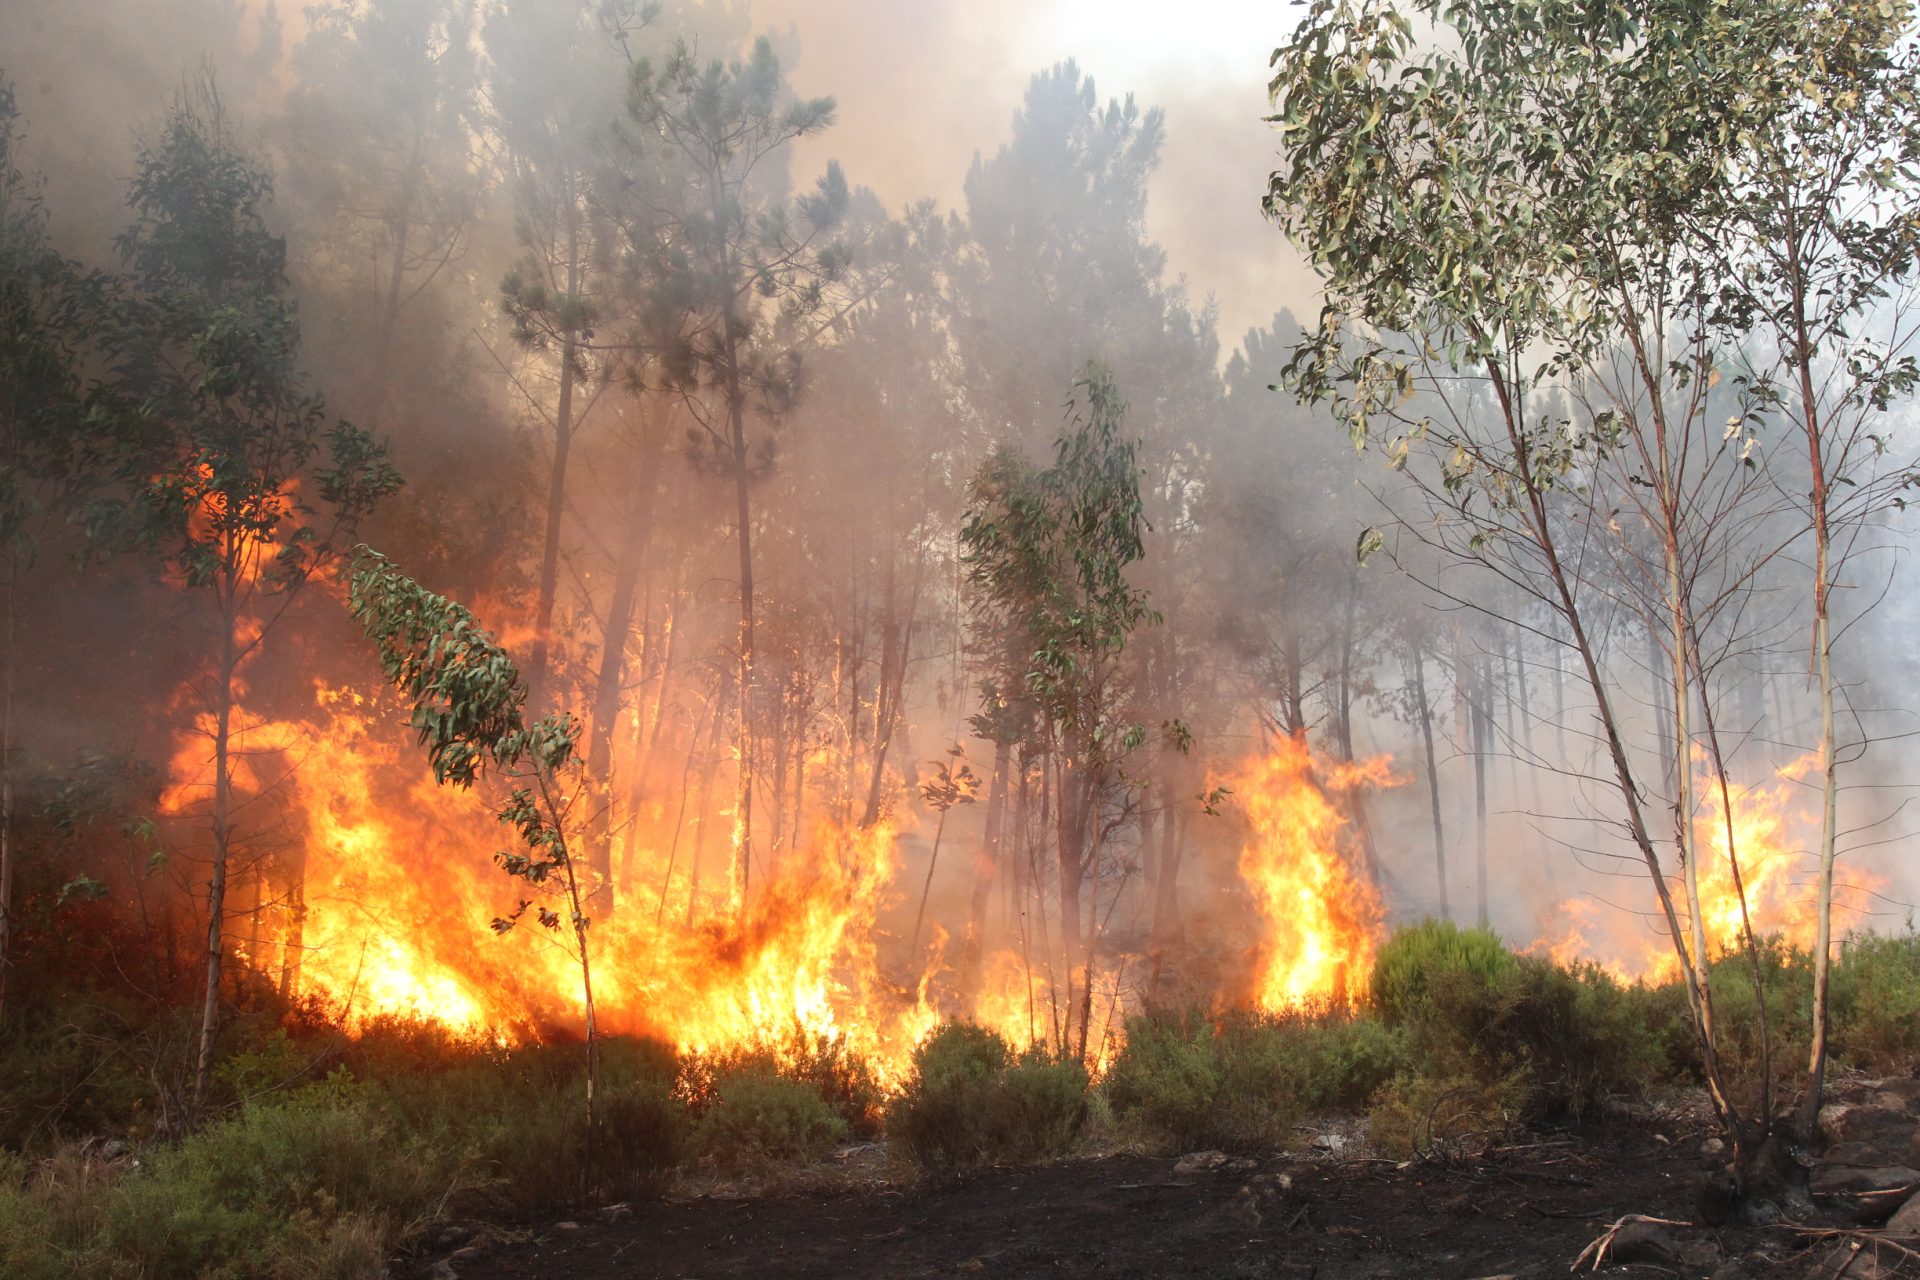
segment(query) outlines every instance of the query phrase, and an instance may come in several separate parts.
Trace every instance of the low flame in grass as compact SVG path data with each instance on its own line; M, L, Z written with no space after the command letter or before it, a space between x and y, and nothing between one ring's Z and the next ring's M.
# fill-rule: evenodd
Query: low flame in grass
M1252 893L1266 924L1253 998L1261 1010L1279 1012L1326 1006L1349 1007L1365 995L1385 917L1377 887L1360 866L1346 798L1362 787L1393 785L1388 757L1350 763L1317 760L1302 738L1283 739L1268 755L1250 761L1227 782L1251 827L1239 858L1239 872Z
M1699 803L1694 822L1701 910L1710 955L1721 956L1741 947L1748 916L1755 936L1779 935L1799 948L1814 944L1817 903L1815 872L1819 829L1818 792L1803 781L1820 766L1818 754L1801 756L1756 785L1728 781L1725 787L1700 752L1695 755L1695 794ZM1605 928L1589 900L1573 899L1558 906L1560 938L1536 946L1559 961L1594 960L1618 976L1666 982L1679 976L1679 963L1663 925L1627 938ZM1834 884L1835 929L1843 931L1849 918L1863 917L1881 880L1856 868ZM1685 922L1685 886L1677 873L1671 878L1675 905ZM1733 875L1736 857L1741 882Z

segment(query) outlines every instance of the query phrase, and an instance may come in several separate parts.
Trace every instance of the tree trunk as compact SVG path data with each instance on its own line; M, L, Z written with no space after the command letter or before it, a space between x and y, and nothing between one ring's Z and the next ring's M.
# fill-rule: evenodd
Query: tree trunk
M708 752L702 763L702 774L696 808L695 840L691 858L689 899L686 919L689 926L693 922L700 888L705 843L710 819L713 784L718 765L720 731L727 699L725 687L715 688L713 699L713 721L708 737Z
M1810 1143L1816 1135L1818 1115L1824 1099L1825 1071L1828 1056L1833 884L1837 857L1837 741L1829 598L1834 585L1830 520L1830 484L1821 431L1819 405L1812 378L1813 347L1806 322L1806 283L1800 259L1798 236L1789 220L1789 266L1794 295L1795 350L1793 356L1798 376L1811 477L1810 514L1816 549L1813 589L1814 622L1813 645L1819 701L1822 816L1813 961L1813 1001L1807 1083L1799 1121L1801 1136Z
M234 680L238 659L236 628L239 620L223 609L216 703L214 795L211 824L213 841L206 940L206 976L191 1106L196 1115L203 1109L210 1084L220 1019L220 990L223 973L223 928L231 834L230 738L236 695ZM230 580L226 588L231 599L236 585Z
M1439 784L1431 714L1424 676L1424 654L1418 636L1410 640L1410 667L1414 685L1417 718L1421 729L1430 802L1438 894L1439 914L1442 920L1451 920L1448 893L1448 883L1441 795Z
M546 705L551 621L557 593L562 520L565 501L567 469L573 431L574 367L578 341L571 327L563 334L558 401L556 409L554 451L549 478L545 531L537 599L534 635L526 676L529 714L538 717ZM578 295L579 286L579 224L568 190L568 302Z
M958 976L958 990L961 1009L971 1011L979 993L983 970L988 906L1001 862L1002 829L1007 798L1011 744L997 741L993 776L989 786L984 835L974 858L973 880Z
M649 419L643 416L641 474L617 554L614 581L602 643L602 653L593 693L586 769L594 801L589 812L585 843L588 859L606 869L610 863L609 837L612 824L614 731L619 718L627 647L646 544L650 535L661 433ZM614 895L606 910L609 915L618 899L613 876L608 878L608 892ZM647 402L641 401L644 416Z
M22 558L18 545L8 544L8 571L5 600L4 651L0 653L0 730L0 1033L5 1031L8 966L12 939L12 906L16 851L14 845L14 781L16 670L18 655L18 579Z

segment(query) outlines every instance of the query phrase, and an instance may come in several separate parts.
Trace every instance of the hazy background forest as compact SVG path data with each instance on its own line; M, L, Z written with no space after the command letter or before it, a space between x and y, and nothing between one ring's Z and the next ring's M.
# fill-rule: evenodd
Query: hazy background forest
M1336 874L1371 882L1335 934L1441 913L1635 976L1659 967L1651 900L1588 782L1598 759L1587 703L1543 613L1410 547L1360 564L1355 543L1403 501L1333 420L1274 388L1316 303L1293 252L1244 193L1268 143L1258 73L1208 76L1210 14L1178 74L1113 54L1137 86L1064 42L1067 18L953 9L894 19L761 8L406 2L334 5L13 6L0 22L14 88L11 152L58 251L101 272L128 271L129 182L184 112L259 171L262 229L286 244L283 290L297 324L296 383L386 446L403 485L369 509L353 534L476 613L522 664L537 708L578 713L592 798L582 803L612 1025L698 1043L745 1033L757 1002L813 1001L895 1055L927 1018L967 1013L1068 1046L1145 1001L1246 1001L1307 942L1273 877L1295 874L1293 800L1267 814L1247 791L1332 797ZM479 799L434 787L342 601L336 561L303 592L243 594L225 622L153 546L83 547L86 497L40 513L35 553L18 561L14 765L21 931L41 912L104 911L166 983L188 983L205 923L218 690L210 660L227 625L272 629L235 664L227 932L244 964L361 1015L420 1012L472 1030L568 1020L565 958L488 930L516 896L489 861L501 841ZM1126 581L1144 597L1098 693L1109 726L1133 726L1091 796L1099 832L1069 871L1051 833L1071 749L1033 725L994 722L1009 687L965 539L970 483L996 447L1047 464L1062 430L1087 416L1089 361L1107 369L1137 451L1144 539ZM654 251L699 157L639 104L632 66L664 66L678 42L757 72L778 110L731 181L747 213L731 247L754 283L718 330L697 269ZM1812 742L1811 690L1784 611L1767 643L1741 653L1735 780L1774 824L1781 864L1758 909L1776 927L1798 920L1793 857L1808 846L1805 789L1771 777ZM1890 552L1858 586L1881 605L1851 640L1855 736L1905 732L1897 708L1914 672L1910 594ZM1848 861L1843 928L1903 927L1914 882L1897 840L1904 752L1896 742L1853 776L1880 804ZM1657 639L1626 599L1602 617L1602 654L1640 696L1638 745L1667 755ZM754 698L740 726L741 512L751 532ZM747 385L729 388L713 335L731 323ZM24 948L12 984L46 981L48 952ZM1343 767L1380 758L1368 784L1342 788ZM754 751L746 829L741 743ZM1291 735L1314 754L1276 767ZM1030 82L1003 70L1031 47Z

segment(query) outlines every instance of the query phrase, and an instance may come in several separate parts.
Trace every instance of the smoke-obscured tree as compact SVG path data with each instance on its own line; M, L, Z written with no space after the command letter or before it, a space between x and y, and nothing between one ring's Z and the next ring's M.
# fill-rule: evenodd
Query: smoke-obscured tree
M101 333L117 413L113 489L89 513L94 532L103 548L144 547L161 556L179 583L210 610L213 629L204 700L212 752L210 880L207 899L205 988L193 1090L195 1108L205 1101L219 1030L228 862L235 838L233 759L241 669L265 644L294 598L377 502L400 485L382 446L364 431L330 416L295 364L300 340L285 275L286 245L266 224L272 179L239 145L210 79L183 90L158 129L141 141L128 199L136 218L118 243L128 286Z
M620 6L611 7L616 26L608 29L609 6L577 0L562 4L507 3L490 11L484 32L492 58L488 90L494 129L503 143L518 259L501 280L500 300L517 344L534 357L536 383L515 378L528 409L551 433L535 606L525 679L536 708L550 696L554 613L559 592L570 461L582 424L606 387L607 360L594 340L601 292L590 195L605 131L619 115L622 60L618 48Z
M285 193L297 203L303 221L334 223L325 270L331 276L361 280L363 350L371 358L366 395L383 417L404 314L465 255L486 178L471 144L480 123L481 74L476 0L333 0L307 9L307 32L293 53L292 68L299 79L288 100L281 132L290 158Z
M1142 112L1133 99L1099 101L1093 81L1070 59L1034 76L1013 119L1011 139L990 158L976 158L964 183L967 242L955 266L956 339L967 366L968 392L997 435L1036 450L1052 437L1060 406L1060 392L1092 359L1130 371L1144 330L1158 328L1165 253L1144 236L1149 181L1165 138L1164 114L1157 108Z
M1096 875L1113 822L1133 801L1121 762L1146 741L1146 728L1135 720L1126 649L1137 630L1160 619L1129 578L1129 568L1144 556L1144 522L1136 442L1122 434L1127 409L1108 373L1095 365L1076 389L1071 420L1056 442L1052 465L1036 468L1016 445L996 445L973 478L961 537L976 616L988 633L1012 632L1025 663L990 676L983 695L990 708L1016 697L1029 698L1059 783L1055 811L1060 956L1066 968L1067 997L1055 1047L1085 1059L1098 928L1098 893L1081 921L1083 886ZM1077 992L1072 974L1082 965Z
M1129 389L1129 426L1139 439L1140 488L1151 553L1134 578L1167 610L1193 608L1203 587L1207 539L1196 512L1209 483L1207 455L1218 443L1223 405L1212 307L1189 301L1183 280L1166 278L1166 254L1146 234L1149 185L1166 139L1165 115L1128 97L1100 100L1092 78L1070 60L1036 74L1029 82L1006 144L968 170L964 230L952 270L952 329L964 401L983 434L1039 453L1057 430L1061 389L1092 360L1121 372ZM1169 627L1132 649L1132 681L1144 723L1185 718L1204 736L1222 727L1228 715L1201 645ZM1162 942L1177 928L1177 883L1196 781L1183 752L1165 751L1151 770L1159 795L1141 797L1136 809L1143 869L1152 871L1154 935Z
M750 417L778 417L798 394L800 357L830 319L836 302L831 293L848 265L848 251L833 238L851 196L838 164L830 164L814 191L789 202L778 185L788 144L826 129L833 122L833 99L796 99L786 85L770 42L762 37L745 60L703 59L684 41L663 59L640 58L633 63L628 100L629 127L642 148L673 168L681 183L651 251L656 256L653 334L673 339L660 353L669 385L688 392L700 439L733 481L738 558L739 623L736 658L740 735L731 893L737 909L745 905L752 855L756 700L752 482L769 464L769 439L749 433Z
M10 82L0 76L0 571L5 573L0 615L0 1025L4 1025L17 849L15 810L16 741L15 708L23 580L33 567L38 539L47 522L72 506L89 468L82 437L85 408L80 372L81 338L98 313L91 303L98 295L97 283L48 244L47 215L36 183L20 166L17 146L25 131Z

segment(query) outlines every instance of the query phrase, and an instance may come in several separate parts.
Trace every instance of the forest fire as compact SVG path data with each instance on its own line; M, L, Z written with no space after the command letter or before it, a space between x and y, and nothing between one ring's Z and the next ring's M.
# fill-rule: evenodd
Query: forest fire
M319 997L350 1025L381 1017L420 1018L469 1034L509 1041L542 1037L578 1022L583 1008L578 969L561 933L532 922L500 938L492 927L517 888L490 866L486 856L506 839L478 796L439 787L380 720L390 709L322 685L317 721L251 723L242 737L240 789L252 804L278 804L288 810L278 851L246 860L253 919L239 934L276 939L247 955L287 989ZM900 1071L911 1048L937 1021L923 988L897 989L882 979L874 924L896 868L896 826L885 821L859 831L823 821L804 848L788 851L742 917L728 910L725 876L710 876L704 893L688 878L668 892L669 843L638 824L610 836L627 847L619 880L596 874L590 903L598 1022L607 1031L660 1036L688 1051L711 1052L763 1045L781 1054L802 1043L839 1045L867 1060L884 1080ZM183 814L207 788L204 727L199 725L177 753L168 811Z
M236 792L247 806L280 812L258 847L236 853L239 954L287 991L318 999L350 1026L388 1017L427 1019L460 1034L510 1042L575 1034L585 1006L568 934L527 920L503 937L490 925L523 887L498 874L486 856L506 838L478 795L437 786L390 722L391 706L321 683L312 719L286 722L243 716L235 736ZM943 976L944 933L923 956L899 957L880 920L898 899L899 822L816 823L809 838L777 855L740 915L730 908L727 876L690 865L654 806L613 824L589 882L596 1011L603 1031L660 1036L685 1051L713 1053L760 1047L781 1056L828 1044L865 1060L884 1083L902 1080L914 1045L953 1012L998 1029L1013 1045L1059 1040L1065 993L1048 962L1009 947L994 952L970 1008L956 1010L932 989ZM1255 1003L1271 1012L1352 1003L1363 993L1385 914L1376 887L1357 864L1346 800L1357 788L1392 784L1385 758L1351 765L1321 760L1291 738L1234 773L1232 792L1250 827L1237 867L1262 916ZM1124 962L1094 971L1087 1058L1096 1070L1118 1052L1134 974ZM181 736L166 811L188 818L209 788L205 723Z
M1365 996L1374 954L1383 931L1384 909L1372 878L1357 866L1348 799L1360 787L1394 785L1387 757L1352 763L1316 760L1303 739L1289 736L1264 757L1249 762L1235 776L1231 787L1250 820L1250 838L1240 854L1239 870L1255 897L1266 924L1253 1001L1269 1013L1317 1007L1350 1007Z
M1699 852L1698 887L1709 952L1717 958L1741 946L1749 920L1755 937L1779 937L1802 949L1813 945L1817 899L1812 873L1819 830L1818 795L1805 780L1819 766L1818 756L1807 753L1774 771L1768 780L1749 784L1719 778L1702 752L1696 752L1694 786L1699 803L1694 822L1695 847ZM1628 927L1641 918L1620 911L1603 914L1590 899L1568 899L1554 907L1555 933L1535 947L1560 963L1595 962L1621 980L1670 981L1679 976L1679 962L1663 930ZM1836 931L1844 934L1850 923L1863 920L1883 879L1871 871L1855 868L1834 883ZM1684 894L1675 877L1676 904L1684 911Z

